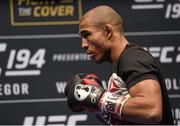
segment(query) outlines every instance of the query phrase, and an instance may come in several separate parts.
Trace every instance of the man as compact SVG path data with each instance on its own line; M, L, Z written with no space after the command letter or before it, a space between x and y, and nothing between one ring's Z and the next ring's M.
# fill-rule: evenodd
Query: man
M74 78L69 84L74 86L66 88L66 94L68 97L68 103L71 109L75 111L80 111L86 108L92 112L99 111L103 113L108 116L108 120L110 124L173 124L173 120L168 96L163 79L161 75L159 67L154 60L150 54L143 49L138 46L129 43L125 37L123 33L123 22L121 16L114 10L108 6L99 6L92 9L83 15L84 16L80 19L79 28L79 32L82 38L82 48L90 55L91 59L97 63L101 63L106 61L112 63L114 67L113 73L109 81L108 86L108 90L103 89L102 86L96 86L101 83L97 81L99 79L94 75L79 75ZM75 92L73 94L68 92Z

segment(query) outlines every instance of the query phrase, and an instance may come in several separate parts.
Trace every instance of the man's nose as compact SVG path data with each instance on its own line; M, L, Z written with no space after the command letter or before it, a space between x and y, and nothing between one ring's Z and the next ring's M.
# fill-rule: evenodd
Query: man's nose
M82 42L81 47L84 49L88 49L88 41L86 39L82 38Z

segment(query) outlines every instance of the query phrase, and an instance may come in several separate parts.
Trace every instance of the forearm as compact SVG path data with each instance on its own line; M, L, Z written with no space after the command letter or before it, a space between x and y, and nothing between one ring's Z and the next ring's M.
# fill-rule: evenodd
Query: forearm
M122 112L122 119L126 120L125 121L137 123L148 124L158 124L160 122L162 114L161 106L158 102L154 103L154 99L149 99L145 97L141 96L143 97L138 96L140 97L133 97L128 99L124 105Z

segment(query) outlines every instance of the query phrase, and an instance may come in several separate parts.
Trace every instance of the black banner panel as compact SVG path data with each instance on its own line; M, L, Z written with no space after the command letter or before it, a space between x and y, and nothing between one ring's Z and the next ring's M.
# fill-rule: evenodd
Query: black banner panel
M1 0L0 3L0 86L0 125L74 125L96 125L101 124L91 113L83 112L76 113L71 111L66 104L67 100L64 94L64 89L70 77L75 74L80 72L91 73L96 73L101 77L103 85L107 86L107 82L111 73L112 66L108 63L104 63L100 65L91 61L81 48L81 40L78 34L78 22L82 15L90 9L99 5L109 5L120 13L124 20L124 29L125 35L130 43L134 43L139 45L150 52L154 58L158 61L162 69L167 88L171 102L174 119L175 124L180 125L180 0L130 0L126 1L114 0L100 0L96 1L88 0L7 0Z

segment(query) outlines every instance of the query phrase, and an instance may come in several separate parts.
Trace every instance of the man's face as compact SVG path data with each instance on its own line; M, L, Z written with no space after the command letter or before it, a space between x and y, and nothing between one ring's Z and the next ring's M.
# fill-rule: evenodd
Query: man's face
M110 42L108 41L105 26L104 27L102 26L93 25L89 23L87 22L89 21L82 21L79 26L79 31L82 38L82 42L81 47L85 50L88 55L90 55L90 58L93 60L97 63L101 63L105 61L108 61L110 57Z

